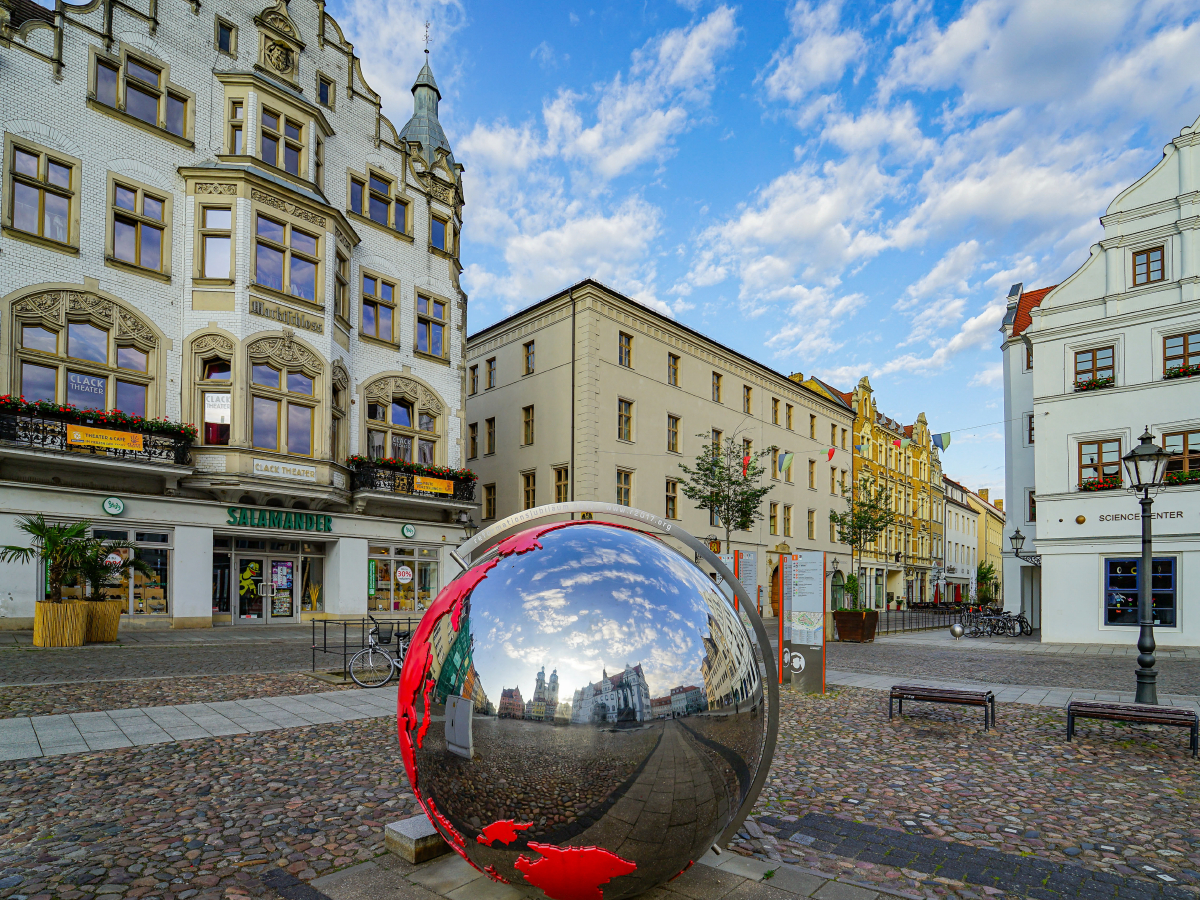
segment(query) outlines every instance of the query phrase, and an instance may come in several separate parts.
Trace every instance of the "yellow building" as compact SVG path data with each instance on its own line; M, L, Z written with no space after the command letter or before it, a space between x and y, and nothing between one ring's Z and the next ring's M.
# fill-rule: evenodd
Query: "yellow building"
M970 506L979 513L977 548L977 558L980 563L990 562L994 569L996 581L995 601L1003 603L1003 542L1006 517L1003 507L1003 499L989 501L989 489L981 489L977 492L967 492L967 500Z
M858 562L858 576L863 602L876 609L933 601L933 587L942 565L942 527L943 504L941 463L923 411L912 425L904 425L878 411L869 380L865 375L852 392L841 392L812 377L804 385L847 403L854 413L853 483L855 490L864 474L888 489L896 521L864 550Z

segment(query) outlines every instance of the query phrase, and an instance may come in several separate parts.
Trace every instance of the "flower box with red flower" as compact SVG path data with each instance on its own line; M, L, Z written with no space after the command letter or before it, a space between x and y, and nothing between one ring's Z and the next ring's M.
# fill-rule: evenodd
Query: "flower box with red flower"
M1076 382L1074 388L1074 392L1082 392L1101 389L1109 387L1115 384L1115 377L1099 377Z
M1088 479L1081 482L1079 486L1079 491L1091 492L1120 489L1122 486L1122 480L1120 476L1108 476L1104 477Z
M1176 470L1178 471L1168 471L1165 476L1164 483L1167 485L1179 485L1195 483L1200 485L1200 469L1193 469L1188 471Z
M1163 378L1165 380L1171 380L1179 378L1189 378L1193 376L1200 376L1200 364L1196 365L1185 365L1173 366L1166 369Z

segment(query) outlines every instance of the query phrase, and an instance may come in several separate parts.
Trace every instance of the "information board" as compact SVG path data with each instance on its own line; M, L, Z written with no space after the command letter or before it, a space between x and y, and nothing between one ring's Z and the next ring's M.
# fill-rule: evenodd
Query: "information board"
M793 684L808 692L820 693L824 687L824 674L825 554L820 551L801 551L784 558L784 663Z

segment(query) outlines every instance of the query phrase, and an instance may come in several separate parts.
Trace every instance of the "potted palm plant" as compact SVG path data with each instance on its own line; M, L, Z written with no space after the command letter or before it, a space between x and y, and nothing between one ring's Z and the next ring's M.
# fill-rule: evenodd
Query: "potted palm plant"
M36 601L33 644L40 647L82 646L86 635L87 612L86 601L62 599L64 580L76 571L89 540L88 533L92 523L85 521L69 524L50 524L39 514L35 516L20 516L17 527L31 537L31 545L27 547L7 546L0 548L0 562L41 560L45 566L47 599Z
M151 577L155 572L145 561L136 557L132 543L121 540L100 540L92 539L82 550L74 571L89 585L86 642L112 642L117 639L121 614L127 608L127 599L107 597L105 588L121 583L121 576L136 571Z

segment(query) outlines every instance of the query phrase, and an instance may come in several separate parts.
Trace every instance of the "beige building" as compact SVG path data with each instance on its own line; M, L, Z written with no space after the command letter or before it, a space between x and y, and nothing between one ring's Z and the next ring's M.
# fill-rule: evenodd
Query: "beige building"
M840 486L851 478L853 412L802 384L802 375L785 376L589 279L467 337L467 465L478 473L484 525L526 508L571 500L592 500L630 505L677 521L691 534L724 538L724 532L706 511L698 510L682 493L680 463L693 463L703 443L719 435L749 442L751 451L774 446L794 457L784 472L768 458L770 492L763 501L764 519L750 531L732 533L732 550L757 553L756 583L765 609L780 555L801 549L832 551L847 566L850 550L831 534L829 509L844 509Z
M981 489L977 492L966 492L967 503L978 513L977 563L991 562L995 573L996 585L993 599L1003 603L1003 585L1004 531L1006 519L1002 499L989 501L989 489Z

